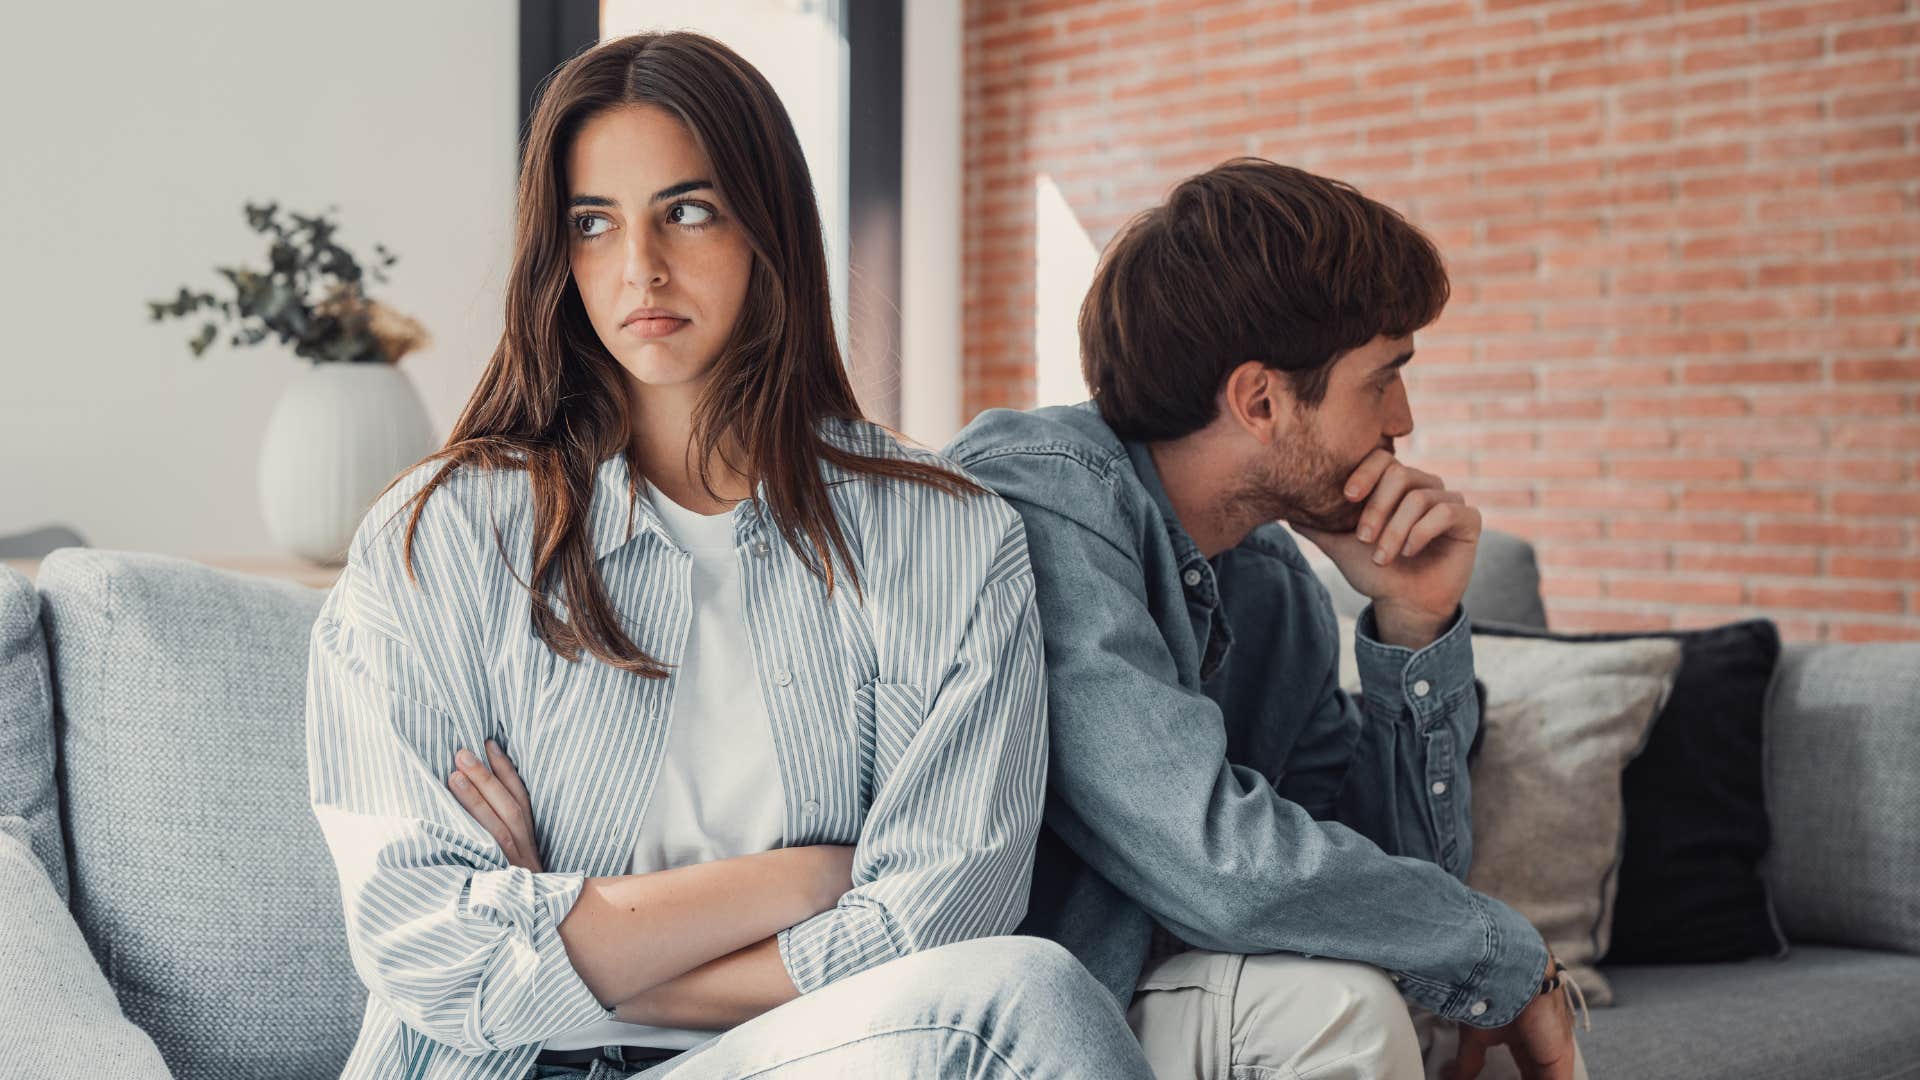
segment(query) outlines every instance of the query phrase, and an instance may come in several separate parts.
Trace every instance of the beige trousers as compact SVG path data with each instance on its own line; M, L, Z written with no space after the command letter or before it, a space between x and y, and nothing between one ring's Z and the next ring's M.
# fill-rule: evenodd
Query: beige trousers
M1281 954L1243 956L1195 950L1177 953L1149 966L1138 986L1127 1015L1158 1080L1437 1080L1457 1051L1457 1025L1403 999L1394 983L1378 969L1355 962ZM1520 1075L1506 1046L1491 1049L1481 1076L1491 1080L1514 1080ZM1586 1080L1587 1072L1576 1043L1575 1079Z

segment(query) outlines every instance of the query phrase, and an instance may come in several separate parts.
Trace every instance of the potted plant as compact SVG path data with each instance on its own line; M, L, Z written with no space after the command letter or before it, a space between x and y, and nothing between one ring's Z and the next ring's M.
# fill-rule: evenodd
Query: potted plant
M414 386L397 367L401 357L431 340L418 322L365 295L364 277L385 283L382 269L398 259L377 243L372 246L380 262L365 268L333 238L337 226L324 214L310 217L289 212L282 223L278 203L248 204L244 208L250 227L270 238L267 267L215 267L233 291L230 300L183 287L171 301L148 301L152 320L190 316L203 308L236 325L228 344L238 347L256 345L271 336L309 364L283 394L270 413L258 463L259 497L267 529L280 546L319 565L338 566L371 499L398 473L431 452L433 439L423 402ZM220 336L220 325L209 319L187 344L197 358Z

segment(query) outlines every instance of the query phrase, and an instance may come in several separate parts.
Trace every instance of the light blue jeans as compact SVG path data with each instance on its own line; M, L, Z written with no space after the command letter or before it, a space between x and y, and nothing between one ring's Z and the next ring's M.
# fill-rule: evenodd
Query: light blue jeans
M580 1066L535 1066L527 1077L657 1080L765 1077L793 1080L862 1077L938 1080L1153 1080L1151 1071L1118 1003L1062 946L1038 937L1005 936L954 943L897 959L840 980L753 1019L667 1061L628 1074L609 1061Z

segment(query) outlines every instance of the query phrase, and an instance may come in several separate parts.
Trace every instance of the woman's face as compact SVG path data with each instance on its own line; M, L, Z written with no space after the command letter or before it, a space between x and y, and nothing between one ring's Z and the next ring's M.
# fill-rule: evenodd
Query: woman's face
M589 318L604 345L634 378L646 386L697 389L732 330L745 296L752 258L750 245L721 196L710 160L689 131L669 112L654 106L621 106L587 119L566 155L570 271Z

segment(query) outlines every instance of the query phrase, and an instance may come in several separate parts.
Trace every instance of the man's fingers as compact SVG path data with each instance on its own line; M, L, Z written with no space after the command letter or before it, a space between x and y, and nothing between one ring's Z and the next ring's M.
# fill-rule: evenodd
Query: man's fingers
M1465 1026L1461 1025L1463 1036L1449 1074L1450 1080L1475 1080L1483 1068L1485 1059L1485 1047L1477 1041L1469 1041L1465 1036Z
M1480 512L1476 508L1466 505L1462 496L1450 492L1444 493L1440 503L1410 529L1399 554L1410 557L1417 555L1433 540L1445 534L1460 539L1477 539L1481 526Z
M1346 497L1351 501L1359 501L1370 495L1382 475L1396 460L1393 454L1383 449L1377 449L1363 459L1350 475L1345 486Z
M1406 466L1395 461L1375 486L1356 528L1356 536L1364 542L1373 543L1388 525L1388 521L1408 492L1417 489L1444 489L1444 484L1439 477Z
M1413 528L1431 514L1443 512L1437 491L1431 489L1414 489L1406 493L1379 536L1373 561L1377 564L1383 565L1400 555Z

